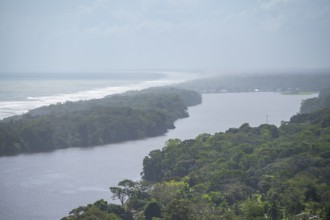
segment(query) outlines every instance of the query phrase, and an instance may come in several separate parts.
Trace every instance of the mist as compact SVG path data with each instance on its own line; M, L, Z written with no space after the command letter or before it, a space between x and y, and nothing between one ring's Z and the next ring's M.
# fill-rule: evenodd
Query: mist
M81 219L313 219L324 219L330 216L330 148L330 0L83 0L0 0L0 219L72 220Z
M324 68L329 66L330 56L330 22L330 2L321 0L312 1L306 0L255 0L251 1L177 0L152 1L148 0L128 1L100 0L70 1L10 0L1 0L0 8L0 73L21 72L53 72L106 72L110 70L127 69L195 69L224 71L228 70L306 68Z

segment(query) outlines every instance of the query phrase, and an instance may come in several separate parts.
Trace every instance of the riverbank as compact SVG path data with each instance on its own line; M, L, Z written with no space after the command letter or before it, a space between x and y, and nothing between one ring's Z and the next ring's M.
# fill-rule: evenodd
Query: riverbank
M174 121L180 118L189 117L186 111L188 106L200 104L202 100L200 95L196 92L180 89L160 87L158 88L152 88L139 91L133 91L117 95L108 96L104 98L87 101L73 102L68 102L61 104L52 105L32 110L25 114L5 119L0 122L0 156L7 155L13 155L21 153L25 153L46 152L58 149L77 147L87 147L106 144L157 136L165 133L170 129L174 128Z
M104 199L110 202L116 202L111 199L110 186L115 186L123 179L139 180L143 159L150 151L162 148L166 140L173 138L178 138L182 140L194 138L201 133L213 133L227 130L233 127L239 127L242 123L247 122L252 126L257 126L266 122L266 115L269 114L269 124L281 125L281 121L289 120L292 115L298 112L301 101L314 96L297 96L283 95L276 93L235 93L231 94L203 94L203 104L188 108L189 118L180 119L175 122L175 129L171 130L163 136L102 146L93 148L74 148L59 150L48 153L23 154L15 157L0 157L0 180L0 191L1 195L0 202L0 219L27 220L31 219L40 220L54 220L65 216L74 208L94 202L100 199Z

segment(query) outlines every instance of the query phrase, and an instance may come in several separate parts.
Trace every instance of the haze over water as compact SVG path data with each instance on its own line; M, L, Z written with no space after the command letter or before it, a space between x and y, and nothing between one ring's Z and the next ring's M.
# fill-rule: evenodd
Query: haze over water
M190 74L186 75L153 70L148 76L134 75L123 77L114 70L187 69L210 70L215 74L233 70L248 72L255 69L312 69L330 68L330 1L326 0L132 0L125 1L117 0L28 0L0 0L0 119L26 112L30 109L60 102L86 100L122 92L175 83L196 77ZM142 169L142 160L151 150L161 148L168 138L192 138L201 133L212 133L239 126L246 121L254 126L267 122L277 125L299 111L300 101L317 95L303 96L282 95L275 93L240 93L236 94L225 94L203 95L204 103L189 109L190 117L176 121L176 129L169 131L165 136L92 148L80 148L59 150L50 153L24 154L13 157L0 157L0 219L17 219L53 220L67 215L70 210L102 198L110 200L109 186L113 186L125 178L137 180Z
M0 5L0 72L6 73L19 72L95 72L114 69L215 69L282 68L320 68L329 67L330 49L329 41L330 37L330 2L326 0L217 0L130 0L126 1L110 0L95 0L73 1L59 0L55 1L45 0L1 0Z
M171 138L190 139L202 133L211 133L224 131L232 127L237 127L246 121L253 126L257 126L266 122L268 114L268 123L280 125L282 120L287 120L294 114L298 112L301 100L312 97L317 95L283 95L276 93L227 93L223 94L203 94L203 104L189 108L190 117L178 120L175 124L176 128L163 136L141 140L131 141L92 148L75 148L59 150L48 153L25 154L17 156L0 158L0 195L0 219L26 220L33 219L48 220L59 219L67 214L71 209L94 202L99 199L104 199L112 203L109 187L117 185L119 181L126 179L139 180L143 158L152 150L162 148L165 141Z
M25 113L29 110L39 107L52 104L61 103L68 101L77 101L103 98L108 95L122 93L131 90L139 90L151 87L168 85L181 82L187 78L193 79L197 76L192 73L185 72L145 71L119 71L100 74L94 73L82 74L78 73L69 75L59 74L0 74L0 119L20 114Z

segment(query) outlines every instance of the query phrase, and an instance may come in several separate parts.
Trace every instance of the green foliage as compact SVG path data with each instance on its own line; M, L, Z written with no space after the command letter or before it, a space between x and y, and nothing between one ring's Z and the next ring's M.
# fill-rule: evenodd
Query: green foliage
M161 180L163 176L162 171L162 165L161 163L162 159L162 155L160 150L154 150L149 153L149 156L145 157L143 161L143 175L147 177L150 181L159 181Z
M181 141L177 139L168 140L162 150L152 151L143 161L143 182L138 183L127 180L120 182L116 188L120 189L124 194L123 207L128 211L134 213L133 219L195 220L235 219L260 220L269 219L273 220L284 219L330 219L330 109L326 108L315 112L296 115L279 127L265 124L258 127L251 127L246 123L239 127L212 135L206 134L201 134L194 139ZM97 202L96 209L110 213L103 202ZM72 211L71 215L81 215L87 211L82 207ZM145 187L149 182L151 186Z
M193 218L191 214L192 214L192 211L190 209L188 202L187 202L184 200L175 199L173 200L167 204L165 211L165 213L164 220L190 220Z
M325 88L320 91L319 96L318 98L313 98L305 100L302 102L300 110L301 113L309 113L321 110L321 109L328 108L330 107L330 88Z
M199 210L190 212L196 217L203 214L213 218L263 219L267 218L275 219L292 217L302 212L310 213L310 215L325 216L329 198L330 187L329 132L329 124L325 123L330 119L330 108L308 114L294 116L289 123L284 123L278 128L272 125L263 125L253 128L246 124L237 129L231 129L224 133L217 133L213 135L203 134L191 140L169 140L161 151L152 152L144 161L153 161L153 163L144 163L144 171L153 172L160 174L157 178L144 174L143 179L153 182L158 180L151 193L152 197L163 207L168 207L171 201L185 201L186 206L193 210L197 203ZM171 209L163 208L164 218ZM178 188L178 183L188 183L185 187ZM205 205L200 204L202 199Z
M168 129L175 128L173 123L176 119L189 116L186 111L187 106L198 104L201 102L201 96L195 92L169 88L154 88L135 92L131 92L119 95L115 95L97 100L74 102L70 102L43 107L32 111L19 117L8 118L0 122L0 155L10 155L25 152L33 152L48 151L61 148L76 147L83 147L99 145L160 135L165 133Z
M155 217L160 218L161 216L161 210L159 206L156 202L153 202L149 203L144 211L145 219L147 220L151 220Z
M163 181L162 183L158 183L153 186L153 189L151 193L152 198L157 201L157 203L161 205L162 206L164 206L174 199L181 198L183 197L189 188L188 184L186 182L182 181L176 182L178 181Z
M144 184L140 182L135 182L131 180L126 179L124 180L119 182L117 187L110 187L110 191L112 192L112 198L115 199L119 199L119 200L123 206L125 201L129 198L129 205L133 208L139 208L143 206L144 204L143 200L148 198L150 196L146 193L149 189L149 186ZM138 205L140 199L141 203L142 201L142 205ZM134 206L138 206L139 207L134 207Z
M103 200L99 200L93 204L89 204L88 206L81 206L77 208L72 210L67 217L63 217L62 220L115 220L126 219L128 220L133 218L129 217L131 218L124 218L120 217L119 213L112 212L109 208L109 206L107 202ZM124 212L128 217L130 215L128 215Z

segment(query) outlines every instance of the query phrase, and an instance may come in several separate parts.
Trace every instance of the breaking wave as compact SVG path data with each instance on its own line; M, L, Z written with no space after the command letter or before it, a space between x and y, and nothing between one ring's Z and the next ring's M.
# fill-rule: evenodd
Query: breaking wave
M32 109L53 104L59 103L63 103L67 101L75 101L84 100L99 99L104 97L108 95L117 94L132 90L140 90L151 87L169 85L177 83L182 82L182 80L174 79L164 80L145 81L138 83L133 84L129 84L122 86L112 86L83 91L81 91L70 93L57 94L48 96L32 97L30 96L23 100L7 101L0 101L0 119L6 118L11 116L18 115L25 113Z

